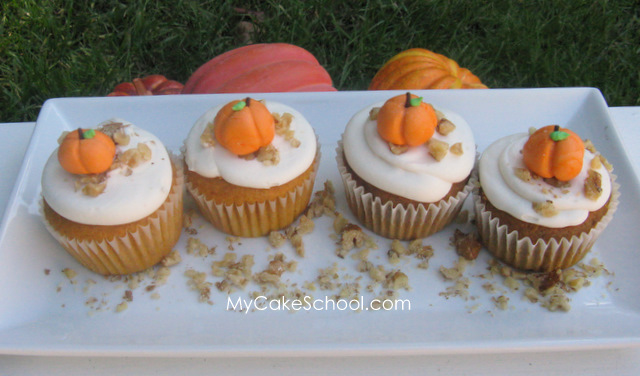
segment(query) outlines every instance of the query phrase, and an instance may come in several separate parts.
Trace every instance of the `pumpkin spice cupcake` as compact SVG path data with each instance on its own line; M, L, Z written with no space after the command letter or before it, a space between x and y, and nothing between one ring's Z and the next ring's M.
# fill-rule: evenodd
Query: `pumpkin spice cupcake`
M347 125L337 150L338 167L343 181L348 204L352 211L365 226L382 236L394 239L414 239L428 236L442 229L456 217L472 187L468 181L476 159L475 141L470 128L464 119L456 113L443 109L437 110L414 95L407 93L392 98L385 102L366 107L353 116Z
M316 136L311 126L302 114L290 107L276 102L262 101L247 98L211 108L196 121L185 142L186 186L203 215L218 229L232 235L246 237L258 237L290 225L306 208L311 196L320 157Z
M183 181L181 162L172 158L160 140L152 134L125 121L114 119L101 124L97 129L79 129L63 134L59 148L52 153L44 168L42 179L42 209L45 226L54 238L75 258L83 265L94 272L106 275L127 274L143 270L157 263L169 253L180 237L182 226L182 203Z
M474 203L476 212L478 231L483 243L492 254L511 266L524 270L549 271L571 267L584 257L611 219L617 207L619 195L614 175L610 173L610 166L590 144L586 148L580 137L570 130L556 126L546 126L530 134L523 133L505 137L495 142L485 150L480 160L478 169L480 185L474 192Z

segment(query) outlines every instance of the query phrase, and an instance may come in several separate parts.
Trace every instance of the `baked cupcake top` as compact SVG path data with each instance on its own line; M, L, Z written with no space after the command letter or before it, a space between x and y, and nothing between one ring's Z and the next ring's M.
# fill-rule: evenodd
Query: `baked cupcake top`
M484 151L479 163L479 177L483 191L489 201L498 209L506 212L522 221L550 228L559 228L583 223L591 211L599 210L608 200L612 190L610 174L603 161L593 148L586 148L577 135L570 131L556 126L549 126L540 129L531 135L526 133L516 134L497 140Z
M170 158L166 149L160 140L149 132L121 119L112 119L102 123L94 130L81 129L66 133L60 138L61 144L52 154L45 165L42 177L42 194L48 205L60 215L74 222L92 225L118 225L136 221L149 215L159 208L166 199L170 191L172 183L172 168ZM107 159L108 163L105 171L93 170L84 170L82 164L91 166L97 154L103 152L103 146L93 143L97 138L101 144L107 144L112 139L115 154L109 158L107 154L100 156L101 161Z
M266 189L287 183L306 171L316 157L317 142L315 134L311 126L301 113L290 107L280 103L271 101L263 101L247 98L211 108L196 121L185 141L185 161L189 170L209 179L219 177L232 184L249 188Z
M342 139L345 158L356 174L369 183L387 192L413 200L423 202L435 202L443 198L450 190L453 184L461 181L468 177L475 163L476 149L474 138L469 125L460 115L442 108L434 109L414 95L407 94L368 106L354 115L347 125Z

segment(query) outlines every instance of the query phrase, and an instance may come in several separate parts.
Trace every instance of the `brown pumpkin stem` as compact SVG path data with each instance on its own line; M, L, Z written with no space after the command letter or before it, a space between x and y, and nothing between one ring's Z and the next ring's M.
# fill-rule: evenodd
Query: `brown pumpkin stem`
M559 127L560 129L559 125L555 125L554 128L554 132L555 132L559 131Z
M407 91L406 96L405 108L407 108L411 107L411 96L409 92L408 93Z
M250 104L250 99L248 96L245 100L246 107L247 106L251 105Z
M81 140L85 139L84 134L82 128L78 128L78 133L80 141Z

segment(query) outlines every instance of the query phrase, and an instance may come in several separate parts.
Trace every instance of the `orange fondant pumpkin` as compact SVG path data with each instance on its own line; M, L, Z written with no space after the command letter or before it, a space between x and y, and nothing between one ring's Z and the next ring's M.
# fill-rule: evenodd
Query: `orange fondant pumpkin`
M407 89L411 90L424 89L430 89L487 88L478 77L465 68L461 68L455 61L444 56L425 49L414 48L399 53L386 62L374 77L369 86L369 90Z
M539 129L531 135L525 144L523 150L523 160L527 168L536 174L544 178L550 178L554 177L561 181L567 181L572 179L578 175L582 169L585 146L581 138L573 132L567 129L551 125Z
M273 43L269 44L256 44L244 46L231 50L212 59L197 69L188 80L183 90L183 94L212 93L265 92L320 91L335 91L331 78L327 72L310 52L300 47L284 43Z
M247 98L243 101L237 100L233 101L223 106L214 119L214 133L217 140L220 144L231 152L237 155L244 155L252 153L256 151L261 147L269 145L273 139L275 134L274 118L267 108L261 102Z
M63 140L58 149L58 159L61 166L67 171L73 174L96 174L104 172L108 170L113 162L115 154L115 144L111 138L102 132L91 129L85 130L79 128L77 131L69 132Z
M158 95L179 94L182 92L183 86L181 83L173 80L168 80L164 75L152 75L141 78L135 78L130 82L125 82L117 85L112 92L107 95L110 96L128 96L151 95Z
M386 141L398 145L418 146L424 143L430 139L434 133L438 121L435 111L432 106L422 101L422 99L407 92L406 95L399 95L388 100L380 109L377 116L377 129L380 136Z

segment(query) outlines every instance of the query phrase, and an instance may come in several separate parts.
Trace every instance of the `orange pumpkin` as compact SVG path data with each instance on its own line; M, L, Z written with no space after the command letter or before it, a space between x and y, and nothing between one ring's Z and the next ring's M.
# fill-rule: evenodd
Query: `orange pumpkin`
M67 171L73 174L96 174L104 172L108 170L113 162L116 150L115 144L111 138L102 132L91 129L85 130L78 128L78 130L68 133L60 145L58 151L58 159L61 166Z
M522 152L524 162L527 168L536 174L544 178L555 178L561 181L568 181L576 177L582 169L585 146L581 138L576 134L570 130L555 125L551 125L539 129L531 135L525 144Z
M369 86L369 90L380 90L403 89L411 90L424 89L448 89L487 88L478 77L465 68L461 68L455 61L444 56L425 49L414 48L402 52L389 59L376 74Z
M237 155L244 155L252 153L256 151L261 147L269 145L273 139L275 134L275 122L273 116L263 103L247 98L244 100L235 100L223 106L214 119L214 133L217 140L220 144L231 152Z
M130 82L125 82L117 85L108 96L130 96L153 95L181 94L183 87L182 83L172 80L168 80L164 75L150 75L143 78L135 78Z
M182 92L184 94L215 93L253 93L258 92L337 91L332 85L331 78L327 71L321 66L313 54L303 48L285 43L265 43L263 44L253 44L233 49L215 57L198 68L188 79Z
M424 143L430 139L434 133L438 121L435 111L432 106L426 103L422 102L422 99L408 92L404 95L400 95L387 100L380 109L377 116L377 130L381 138L388 142L398 145L418 146Z

